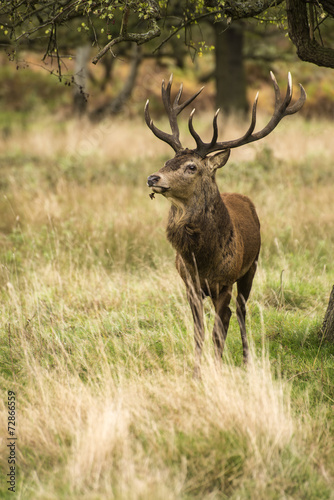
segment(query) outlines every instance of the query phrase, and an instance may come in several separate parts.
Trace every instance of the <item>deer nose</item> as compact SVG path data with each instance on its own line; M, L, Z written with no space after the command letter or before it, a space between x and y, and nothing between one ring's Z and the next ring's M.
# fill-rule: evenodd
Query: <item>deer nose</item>
M154 186L160 179L160 176L156 175L150 175L147 180L147 185L150 187Z

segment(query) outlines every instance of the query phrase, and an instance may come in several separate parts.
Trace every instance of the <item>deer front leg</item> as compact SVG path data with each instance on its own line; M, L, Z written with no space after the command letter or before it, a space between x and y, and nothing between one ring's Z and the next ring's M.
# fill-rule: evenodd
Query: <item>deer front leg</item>
M196 292L193 287L187 289L187 295L190 306L192 313L194 324L195 355L195 360L193 376L195 379L201 378L201 371L200 367L201 363L201 357L205 334L204 326L203 311L203 302L201 294Z
M213 331L212 333L215 351L215 356L217 363L221 363L223 351L228 330L231 313L229 306L231 300L232 292L232 287L224 287L222 291L221 291L216 298L212 298L215 309L215 321Z
M246 365L249 360L249 350L246 332L246 303L249 297L252 286L253 279L257 268L257 260L253 262L253 263L249 270L242 278L237 281L237 289L238 291L236 303L236 312L240 330L243 348L243 360Z
M245 299L243 295L239 293L237 297L236 304L236 312L240 330L242 342L243 350L243 360L245 365L247 365L249 358L249 350L246 331L246 324L245 320L246 316L246 303Z

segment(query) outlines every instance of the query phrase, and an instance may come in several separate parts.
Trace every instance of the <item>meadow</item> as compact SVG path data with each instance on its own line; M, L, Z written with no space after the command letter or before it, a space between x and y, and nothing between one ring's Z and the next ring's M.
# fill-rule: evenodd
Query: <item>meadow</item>
M243 368L241 341L234 308L221 369L214 366L211 333L214 313L208 301L205 306L206 335L201 382L193 381L193 326L184 288L174 266L174 253L164 236L169 204L162 196L150 200L145 178L171 156L172 150L152 136L141 117L119 118L99 124L44 117L17 124L4 133L0 145L0 284L1 428L7 430L7 392L16 392L16 494L8 492L5 478L8 471L7 433L1 432L1 498L56 500L65 499L165 500L170 499L334 499L334 347L321 339L321 326L334 278L333 256L334 234L333 186L334 123L297 116L286 118L269 138L233 152L229 163L217 174L220 190L248 194L256 205L262 225L262 252L248 307L247 325L253 360L248 369ZM199 132L210 137L212 116L203 112L196 123ZM244 131L245 123L232 119L222 129L232 138ZM186 120L182 121L182 132L186 137Z

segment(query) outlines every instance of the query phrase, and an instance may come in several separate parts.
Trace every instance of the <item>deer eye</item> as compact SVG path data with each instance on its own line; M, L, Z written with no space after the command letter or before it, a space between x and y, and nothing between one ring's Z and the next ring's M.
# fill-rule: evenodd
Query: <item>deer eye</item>
M191 172L195 172L197 169L196 165L192 163L187 165L187 169L191 171Z

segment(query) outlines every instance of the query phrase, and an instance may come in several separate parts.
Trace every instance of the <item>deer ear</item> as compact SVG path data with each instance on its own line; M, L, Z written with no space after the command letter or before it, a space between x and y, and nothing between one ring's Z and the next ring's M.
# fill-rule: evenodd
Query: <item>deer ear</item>
M210 168L214 171L219 168L223 167L227 162L229 158L230 154L230 149L226 149L228 150L221 151L212 156L208 157Z

